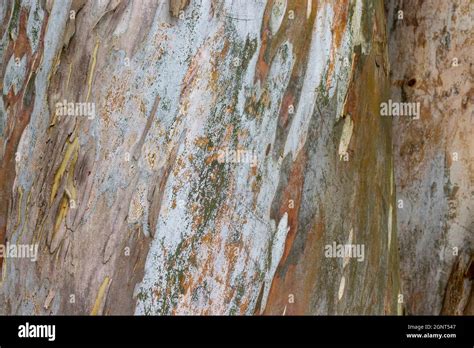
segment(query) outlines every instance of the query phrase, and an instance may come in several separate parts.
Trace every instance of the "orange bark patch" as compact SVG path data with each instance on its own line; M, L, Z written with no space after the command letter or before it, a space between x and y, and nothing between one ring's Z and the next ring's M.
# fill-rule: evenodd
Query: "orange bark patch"
M19 34L14 44L14 50L13 50L15 57L21 57L25 54L31 54L31 49L28 38L26 30L26 25L28 17L28 13L26 9L22 8L20 12L20 17Z
M304 179L304 167L307 157L303 150L300 152L294 163L289 176L289 181L282 196L279 214L283 216L287 211L288 215L288 224L289 230L285 244L284 252L280 262L281 264L285 264L288 256L290 252L297 233L298 223L298 215L300 207L302 190ZM294 202L294 206L292 209L289 205L290 201Z
M296 0L290 0L288 3L286 13L284 14L282 22L278 31L275 35L271 36L270 25L270 19L274 1L269 1L265 10L262 27L261 40L262 42L258 57L255 75L255 81L265 81L267 77L270 66L278 50L284 42L288 41L292 43L293 47L293 55L296 56L295 65L292 76L293 80L295 73L299 75L300 71L305 65L310 46L313 26L317 12L317 2L313 1L313 9L309 18L307 18L307 5L306 1ZM289 10L294 11L294 19L289 19Z
M3 157L0 166L0 196L3 202L9 202L12 194L12 188L15 177L15 166L14 159L21 136L25 128L29 122L34 103L34 93L27 97L28 101L27 105L22 101L25 96L28 84L33 82L34 74L38 67L40 62L43 49L45 29L49 17L46 13L41 31L38 50L34 56L31 56L31 50L26 33L27 11L23 9L20 14L20 18L19 35L14 44L10 43L5 53L5 57L9 57L14 53L17 58L26 54L27 66L26 79L18 94L14 96L12 90L4 100L6 108L10 108L9 114L7 120L7 128L5 134L9 134L8 138L2 139L0 144L4 148ZM0 244L4 244L7 238L6 232L9 204L2 204L0 207ZM0 259L0 274L3 264L3 256Z
M280 120L282 126L285 128L288 122L289 110L290 105L293 105L294 101L294 97L293 95L288 93L283 98L282 102L282 106Z
M262 310L262 314L267 315L281 315L284 310L286 315L299 315L307 313L310 309L309 305L323 257L323 249L320 243L325 233L325 217L323 212L313 223L313 225L307 234L304 243L304 250L298 257L298 261L294 264L289 265L283 276L279 272L283 265L281 261L274 278L268 297L266 307ZM294 303L291 303L289 297L292 294L294 298Z
M334 68L335 55L341 43L341 41L347 25L347 21L349 5L349 1L345 0L340 1L333 2L334 14L334 21L331 28L333 41L332 42L328 71L326 85L328 90L331 84L332 75Z

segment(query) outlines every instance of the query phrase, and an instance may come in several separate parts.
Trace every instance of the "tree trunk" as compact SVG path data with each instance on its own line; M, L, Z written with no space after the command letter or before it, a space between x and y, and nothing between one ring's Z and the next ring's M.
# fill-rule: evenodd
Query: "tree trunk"
M392 81L392 99L398 101L415 101L420 103L421 111L418 121L399 117L394 123L394 151L397 194L397 200L403 202L403 208L398 210L398 227L400 238L401 275L408 314L464 314L474 314L474 299L472 289L474 225L473 201L474 173L472 165L474 158L473 122L474 118L473 55L472 15L474 7L472 1L457 1L447 2L432 0L421 2L392 0L389 5L391 77ZM399 10L403 16L399 20Z
M398 251L396 182L401 183L399 171L394 177L394 167L404 156L392 156L392 119L380 116L380 104L391 96L384 1L229 0L97 1L6 1L0 10L1 62L0 137L0 244L39 246L36 263L27 257L3 257L1 263L0 314L402 314ZM333 245L358 245L358 257L334 257Z

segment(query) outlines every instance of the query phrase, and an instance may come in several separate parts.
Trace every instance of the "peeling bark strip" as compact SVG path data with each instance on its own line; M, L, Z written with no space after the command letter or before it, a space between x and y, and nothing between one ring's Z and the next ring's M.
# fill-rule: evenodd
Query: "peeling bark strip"
M1 153L0 176L0 198L2 203L0 207L0 244L4 245L7 241L8 202L10 202L13 191L13 183L15 179L15 161L23 155L17 150L20 138L30 119L35 97L32 91L32 83L35 79L35 73L40 64L44 33L44 27L40 24L34 27L36 31L36 42L40 42L40 46L37 52L32 51L31 43L27 30L28 12L17 1L9 8L11 15L7 26L1 26L8 29L1 32L3 37L1 54L2 68L0 74L3 92L0 110L1 135L0 140ZM0 256L0 271L3 271L4 258ZM7 16L7 7L4 11L4 24ZM15 37L15 40L8 40L8 35Z
M315 1L311 0L223 0L63 1L15 0L0 9L0 75L2 95L0 102L0 243L39 245L36 263L22 258L3 258L0 285L0 314L395 314L399 309L400 283L395 191L394 166L401 160L398 153L392 154L392 119L380 116L380 105L389 99L390 83L385 12L382 0ZM456 263L443 309L463 305L458 288L465 263ZM325 257L325 245L363 245L363 259ZM95 110L94 117L84 117L83 105ZM446 193L455 198L457 189L447 184Z

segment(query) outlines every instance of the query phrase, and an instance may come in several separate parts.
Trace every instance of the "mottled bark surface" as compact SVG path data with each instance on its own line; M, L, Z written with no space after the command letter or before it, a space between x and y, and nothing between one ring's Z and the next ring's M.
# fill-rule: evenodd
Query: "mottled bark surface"
M399 261L399 255L412 258L409 231L417 226L409 215L410 211L426 226L444 221L467 223L468 206L465 200L456 220L445 220L442 208L458 182L459 196L467 194L467 170L456 172L460 179L447 184L443 175L435 189L445 201L434 197L432 214L406 208L397 210L397 194L407 197L413 184L412 202L424 202L425 187L403 168L412 168L400 149L404 140L398 135L392 140L392 132L411 133L402 123L380 115L380 104L390 98L390 70L386 15L383 1L230 0L68 1L2 1L0 12L0 49L2 93L0 100L0 244L39 245L38 259L1 258L0 314L394 314L403 312L399 294L406 296L410 311L422 313L433 302L441 309L443 297L439 290L414 306L413 294L433 288L428 273L415 278L406 275L409 259ZM324 247L333 243L364 245L364 258L327 257ZM437 164L429 156L427 164L444 171L446 160ZM425 254L434 259L435 249L413 256L417 263ZM459 254L467 255L464 232ZM464 260L454 266L453 274L466 267ZM455 141L448 133L439 132L440 139ZM399 247L397 227L405 232ZM448 280L430 278L438 286ZM391 33L394 47L402 42ZM401 68L394 75L406 77ZM467 129L456 124L453 131ZM413 238L428 238L414 232ZM442 267L456 264L452 259ZM405 281L401 287L400 268Z
M403 209L398 209L397 218L400 246L401 274L407 312L411 314L463 314L465 306L467 313L474 314L466 306L473 297L472 278L469 274L469 266L472 272L474 229L474 167L474 141L473 137L474 115L473 15L474 5L472 1L446 1L398 1L388 2L392 95L392 100L420 102L421 108L420 119L397 118L394 122L394 151L397 194L397 200L403 200ZM399 20L399 10L404 15Z

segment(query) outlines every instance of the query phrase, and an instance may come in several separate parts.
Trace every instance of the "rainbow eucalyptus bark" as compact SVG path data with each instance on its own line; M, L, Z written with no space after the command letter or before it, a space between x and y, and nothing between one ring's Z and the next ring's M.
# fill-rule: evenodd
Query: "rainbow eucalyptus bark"
M5 1L0 13L2 99L0 103L1 186L0 241L39 246L36 263L27 258L3 258L0 292L1 314L384 314L400 312L395 187L393 172L391 119L380 117L380 103L389 99L389 72L384 6L382 1L342 1L332 2L299 0L251 1ZM358 245L363 255L325 256L326 245Z

